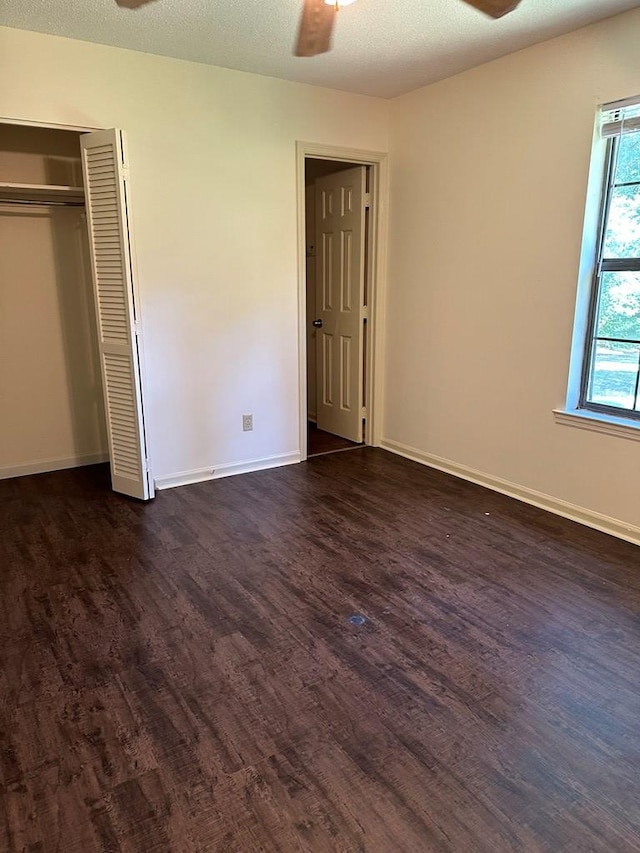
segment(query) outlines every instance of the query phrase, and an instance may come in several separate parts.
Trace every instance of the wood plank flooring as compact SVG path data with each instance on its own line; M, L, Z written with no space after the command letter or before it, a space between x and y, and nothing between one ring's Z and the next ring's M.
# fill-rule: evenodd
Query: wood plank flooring
M308 456L312 456L359 447L362 446L357 443L325 431L320 429L313 423L309 422L308 427Z
M104 466L0 482L0 851L14 853L203 853L326 851L493 853L512 851L619 853L640 850L640 549L378 450L366 448L316 458L309 463L166 491L148 506L110 493Z

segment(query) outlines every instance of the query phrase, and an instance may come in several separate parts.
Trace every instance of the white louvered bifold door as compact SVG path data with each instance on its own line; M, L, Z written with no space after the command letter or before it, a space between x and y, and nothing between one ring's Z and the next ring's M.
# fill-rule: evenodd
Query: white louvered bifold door
M81 142L90 248L109 442L112 486L115 491L145 500L154 496L147 457L142 400L139 337L139 318L136 311L128 202L128 175L125 161L123 133L119 130L107 130L83 134Z

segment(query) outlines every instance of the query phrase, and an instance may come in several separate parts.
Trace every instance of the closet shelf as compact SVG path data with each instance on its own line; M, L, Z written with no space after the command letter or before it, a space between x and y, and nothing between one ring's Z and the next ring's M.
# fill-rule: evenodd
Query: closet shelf
M0 181L0 195L5 198L11 198L38 201L39 200L53 200L84 201L84 188L75 186L17 183Z

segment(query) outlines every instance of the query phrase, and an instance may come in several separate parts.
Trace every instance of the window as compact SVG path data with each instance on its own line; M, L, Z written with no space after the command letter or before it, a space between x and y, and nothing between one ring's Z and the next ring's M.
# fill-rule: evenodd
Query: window
M640 420L640 99L632 103L625 103L602 108L600 115L600 137L606 141L603 186L597 248L586 326L586 340L582 356L578 408L600 414Z

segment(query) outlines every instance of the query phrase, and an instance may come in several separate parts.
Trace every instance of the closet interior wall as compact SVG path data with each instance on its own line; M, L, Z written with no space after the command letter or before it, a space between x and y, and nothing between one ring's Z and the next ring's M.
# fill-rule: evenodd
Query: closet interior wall
M65 197L62 189L49 193L46 187L83 187L78 132L0 124L0 408L0 478L104 461L108 458L108 451L96 333L88 243L82 192Z

